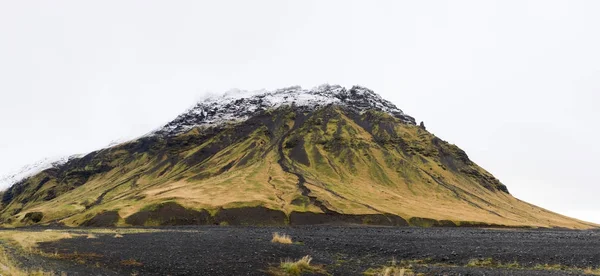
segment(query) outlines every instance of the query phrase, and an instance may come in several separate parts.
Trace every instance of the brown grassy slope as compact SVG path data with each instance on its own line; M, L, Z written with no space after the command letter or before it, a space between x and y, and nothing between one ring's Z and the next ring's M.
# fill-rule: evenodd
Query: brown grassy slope
M514 226L525 225L545 227L552 226L589 228L588 224L573 220L517 200L508 193L506 187L490 174L470 161L464 152L416 126L396 123L395 119L385 114L367 113L358 118L351 119L343 112L329 110L327 115L320 117L328 120L316 123L311 122L298 129L294 134L305 139L303 145L307 155L303 157L291 154L290 161L298 171L305 175L309 183L309 188L331 208L346 213L364 213L385 212L400 215L405 218L418 217L456 221L472 221Z
M344 214L373 214L386 213L398 215L416 224L428 225L418 218L517 226L587 228L596 226L556 214L520 201L508 194L507 188L490 174L469 160L464 152L416 126L403 123L387 114L371 111L361 114L345 108L329 107L313 112L289 108L266 111L242 123L212 128L198 128L176 137L145 137L135 141L92 153L56 169L47 170L15 186L3 194L0 218L5 225L59 222L69 225L81 225L97 214L110 211L118 212L117 225L126 225L126 217L161 203L175 201L186 207L198 210L203 209L213 213L222 208L260 206L285 212L334 212Z

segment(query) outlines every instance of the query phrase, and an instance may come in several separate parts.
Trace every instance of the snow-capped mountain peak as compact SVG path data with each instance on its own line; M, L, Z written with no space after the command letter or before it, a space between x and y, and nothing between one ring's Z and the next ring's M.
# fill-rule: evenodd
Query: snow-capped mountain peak
M373 109L386 112L410 124L415 124L415 119L407 115L393 104L367 88L358 86L347 89L339 85L331 85L326 84L310 89L304 89L299 86L293 86L272 91L262 90L255 91L231 90L222 95L212 95L199 102L193 107L152 134L177 134L198 126L207 126L216 125L227 122L244 121L257 112L277 108L281 106L295 106L316 109L331 105L339 105L364 110Z

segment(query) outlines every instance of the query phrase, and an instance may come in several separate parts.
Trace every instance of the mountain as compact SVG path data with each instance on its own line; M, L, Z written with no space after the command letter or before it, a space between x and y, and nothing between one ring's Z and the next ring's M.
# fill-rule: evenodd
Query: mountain
M349 89L340 86L324 85L310 90L294 87L271 91L236 91L217 97L207 98L162 127L138 139L112 146L54 166L17 182L2 194L0 221L4 226L18 226L35 224L61 224L69 226L106 226L200 224L265 225L339 223L433 226L490 226L592 228L596 225L563 216L516 199L500 181L470 160L464 151L432 134L397 107L367 88L356 86Z

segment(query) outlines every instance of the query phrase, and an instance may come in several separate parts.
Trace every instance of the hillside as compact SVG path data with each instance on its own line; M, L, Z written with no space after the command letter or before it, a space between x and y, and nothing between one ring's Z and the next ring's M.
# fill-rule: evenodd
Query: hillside
M597 226L551 212L514 198L500 181L470 160L465 152L430 133L392 104L366 88L354 87L350 89L328 85L309 90L294 87L275 91L250 94L239 93L205 100L159 129L141 138L74 158L19 181L2 194L0 221L4 226L19 226L35 224L63 224L69 226L101 226L205 224L249 224L266 225L336 223L435 226L508 226L590 228Z

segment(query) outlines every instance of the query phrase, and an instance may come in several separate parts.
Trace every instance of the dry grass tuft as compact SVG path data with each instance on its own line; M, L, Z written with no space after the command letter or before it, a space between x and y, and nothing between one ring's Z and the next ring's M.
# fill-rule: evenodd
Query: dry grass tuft
M142 263L137 261L134 259L127 259L129 260L124 260L120 262L121 265L126 266L137 266L135 267L143 266L143 264Z
M584 268L583 273L586 275L600 275L600 267L597 268L589 267L585 269Z
M278 232L274 232L276 233L273 233L273 237L271 241L273 243L290 244L294 243L293 242L290 236L285 234L279 234Z
M469 267L491 267L499 265L491 258L488 258L484 259L470 259L466 266Z
M385 266L378 269L369 269L363 274L371 276L412 276L416 275L412 270L412 263L419 263L423 262L418 260L408 261L403 261L398 264L395 259L393 259L390 266Z
M383 276L407 276L414 275L410 269L394 267L386 267L382 272L380 275Z
M75 233L80 234L78 233L85 234L91 233L96 234L114 234L118 233L125 234L152 233L159 232L163 232L166 230L157 229L135 228L124 228L116 230L114 229L104 228L84 229L86 228L82 229L69 229L69 232ZM188 230L177 230L180 232L185 232ZM45 230L48 231L55 231L53 230Z
M281 262L279 267L273 267L268 271L270 275L279 276L297 276L302 275L306 273L313 274L318 274L327 275L327 272L320 266L315 265L311 264L312 257L308 256L304 256L304 257L296 261L288 259Z
M282 270L290 274L295 275L300 275L304 271L310 271L311 267L310 262L312 261L312 257L308 256L306 256L295 262L291 260L289 260L289 259L283 262L281 262L280 266Z

